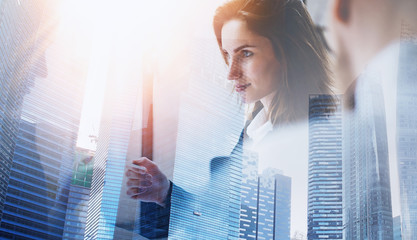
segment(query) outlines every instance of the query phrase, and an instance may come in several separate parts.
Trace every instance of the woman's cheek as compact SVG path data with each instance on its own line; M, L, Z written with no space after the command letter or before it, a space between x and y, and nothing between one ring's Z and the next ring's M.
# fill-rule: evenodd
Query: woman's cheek
M257 82L257 80L261 77L262 69L259 68L262 66L259 66L255 63L249 63L247 66L247 75L251 81Z

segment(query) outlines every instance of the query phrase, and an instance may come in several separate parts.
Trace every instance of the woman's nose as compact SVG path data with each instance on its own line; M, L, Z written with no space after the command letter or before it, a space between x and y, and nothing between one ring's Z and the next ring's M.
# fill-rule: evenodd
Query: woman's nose
M240 65L238 61L232 61L229 65L229 70L227 78L229 80L238 80L242 75L242 71Z

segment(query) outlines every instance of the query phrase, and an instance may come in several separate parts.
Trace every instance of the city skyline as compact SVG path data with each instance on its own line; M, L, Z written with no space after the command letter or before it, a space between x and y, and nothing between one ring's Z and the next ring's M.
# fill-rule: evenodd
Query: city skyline
M172 200L169 233L172 238L203 236L214 238L249 239L375 239L413 239L417 225L416 185L413 180L416 175L417 112L413 109L417 102L416 64L412 59L417 55L416 38L403 26L403 42L393 44L399 49L398 74L395 66L389 71L397 73L396 96L386 95L379 72L365 72L357 81L356 109L342 109L343 96L312 95L306 100L310 105L308 118L279 128L252 149L260 154L240 156L251 152L242 150L240 144L243 140L247 108L232 91L216 40L211 31L212 10L223 1L204 2L201 6L187 0L181 1L182 9L178 11L160 10L152 2L147 12L137 18L139 4L118 4L113 0L103 2L102 10L97 11L98 0L83 4L83 0L36 0L32 1L0 0L0 238L67 239L144 239L141 201L131 199L127 194L126 166L134 159L146 156L152 159L172 183ZM158 18L155 29L148 26L146 18ZM92 160L80 164L80 155ZM152 89L146 88L146 81L151 81ZM157 13L173 19L171 23ZM336 101L330 110L331 98Z

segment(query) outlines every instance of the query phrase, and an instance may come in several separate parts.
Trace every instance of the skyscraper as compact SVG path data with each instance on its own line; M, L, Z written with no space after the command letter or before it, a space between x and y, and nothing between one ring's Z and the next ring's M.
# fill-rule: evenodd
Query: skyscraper
M258 157L256 153L250 154L245 154L242 165L246 166L242 170L242 180L241 201L240 224L240 232L239 237L242 239L256 239L257 235L258 201L259 184L258 169Z
M417 112L416 108L417 100L417 61L417 36L413 35L405 24L402 27L397 86L397 148L398 166L400 186L402 227L403 239L408 240L417 238L417 183L416 179L417 175Z
M109 72L107 80L105 98L98 137L97 148L95 155L90 197L84 239L119 239L132 238L133 228L136 220L136 205L139 201L126 199L125 178L125 168L129 154L129 143L132 131L135 125L135 119L138 105L140 108L140 94L141 80L142 78L137 70L139 59L128 61L130 52L126 49L118 49L109 63ZM125 218L123 226L117 226L119 218ZM135 153L135 157L139 157L141 153L140 149ZM125 233L118 227L130 229ZM135 70L134 65L129 65L128 62L137 65ZM119 209L127 210L120 214ZM127 234L122 237L118 234ZM140 142L135 147L140 147ZM142 114L139 114L139 121Z
M341 107L339 98L329 95L310 95L309 102L309 155L308 188L308 239L343 239L342 228L342 160L342 120Z
M34 53L35 46L38 46L37 50L42 51L41 47L36 43L40 41L37 37L38 29L44 14L43 10L47 1L39 0L36 1L27 1L20 3L17 1L0 1L0 102L0 195L0 223L1 221L7 187L9 181L10 171L12 164L13 153L15 148L18 129L23 98L28 91L34 77L34 73L30 71L39 60L40 56Z
M256 153L244 154L243 161L241 202L240 225L240 230L239 239L263 239L286 240L290 240L290 220L291 198L291 178L283 175L281 171L269 168L265 170L262 174L258 175L258 157Z
M74 170L68 197L68 203L66 211L63 239L68 240L84 239L84 234L86 223L88 204L91 186L93 167L93 160L94 152L90 150L86 149L77 148L75 153Z
M274 174L275 182L275 206L274 235L275 239L290 239L290 230L291 224L290 226L291 214L291 178L287 176L280 174Z
M78 58L84 53L77 48L77 41L70 41L75 44L67 45L64 40L69 40L69 36L55 34L58 21L57 14L59 1L46 1L44 8L39 9L40 3L31 3L33 7L31 14L43 14L34 51L39 59L33 68L34 78L30 92L25 96L23 104L17 143L15 149L5 204L4 212L0 228L0 236L13 239L25 238L42 239L62 239L69 190L72 172L72 167L81 111L83 90L86 77L85 58ZM25 4L30 2L21 2Z
M259 176L259 186L258 217L257 235L258 239L265 239L286 240L290 239L290 220L291 198L291 178L283 175L282 172L275 169L267 169Z
M194 39L190 49L183 67L191 71L184 77L187 81L180 99L177 141L173 181L175 185L173 189L171 201L171 214L169 230L169 237L173 239L190 239L194 238L209 239L237 239L239 235L239 222L241 182L241 158L237 156L241 154L240 146L230 157L231 152L238 142L243 125L243 116L235 101L230 101L230 92L222 86L225 82L222 62L218 61L217 46L213 39ZM181 194L180 188L184 189L189 195Z
M389 240L393 238L393 232L389 166L388 156L387 129L385 117L385 108L383 94L381 86L377 81L379 76L371 71L365 71L360 77L357 82L354 103L354 109L351 111L346 111L344 115L343 140L343 196L344 216L343 220L344 228L343 237L346 239L376 239Z
M401 222L401 217L399 216L397 216L393 218L393 231L394 237L393 235L393 240L402 240Z

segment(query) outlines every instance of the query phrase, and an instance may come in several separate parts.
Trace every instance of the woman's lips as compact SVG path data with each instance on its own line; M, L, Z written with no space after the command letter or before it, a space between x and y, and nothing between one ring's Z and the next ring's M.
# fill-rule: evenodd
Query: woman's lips
M237 84L236 87L235 85L236 91L240 93L240 92L244 92L248 86L249 87L251 84L252 83L249 83L245 84Z

